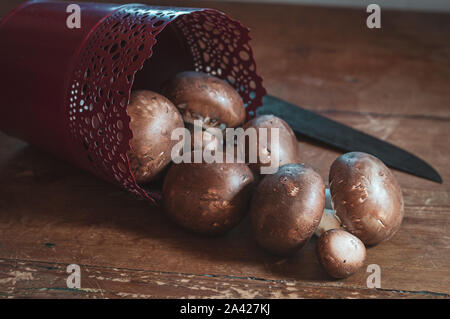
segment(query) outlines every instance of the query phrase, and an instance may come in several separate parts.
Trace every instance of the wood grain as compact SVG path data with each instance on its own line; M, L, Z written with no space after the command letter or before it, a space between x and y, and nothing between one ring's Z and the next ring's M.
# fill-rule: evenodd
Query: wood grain
M315 257L315 238L294 258L282 259L271 256L259 248L250 236L248 219L223 238L207 238L193 235L172 224L159 209L21 142L0 133L0 290L0 298L30 297L49 298L194 298L213 297L236 298L435 298L450 298L450 148L448 142L450 138L450 22L449 15L393 12L383 12L382 30L369 30L364 27L365 13L355 10L276 5L170 1L176 4L213 7L226 12L251 27L256 58L268 91L331 118L398 145L425 159L441 173L444 183L438 184L395 171L395 175L403 189L406 211L402 228L390 241L369 249L366 264L379 264L382 271L382 289L368 289L365 284L368 274L364 269L346 280L333 280L325 274ZM326 181L330 164L341 153L310 140L299 138L303 160L313 166ZM82 290L66 289L66 265L77 263L82 267ZM1 15L21 1L2 1L0 8Z
M292 299L317 297L324 298L346 297L351 298L445 298L443 294L431 294L423 292L393 291L381 289L373 289L327 285L287 280L270 280L258 278L227 276L199 275L130 269L103 267L97 267L81 265L81 271L84 275L81 283L83 287L79 289L69 288L65 285L67 274L65 264L15 260L0 260L0 281L6 286L6 292L0 292L0 297L26 298L39 296L41 298L162 298L208 298L212 297L230 299L240 298L244 299L259 298L288 298Z

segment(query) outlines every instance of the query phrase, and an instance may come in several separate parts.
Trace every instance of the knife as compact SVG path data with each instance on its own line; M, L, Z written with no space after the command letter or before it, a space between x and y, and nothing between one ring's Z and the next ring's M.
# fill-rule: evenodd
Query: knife
M315 113L270 95L266 95L263 99L263 106L257 109L256 114L259 115L272 114L286 121L292 128L297 133L319 141L344 151L357 151L369 153L377 157L387 165L393 168L427 179L440 183L442 183L442 179L438 172L423 160L412 154L394 145L387 142Z

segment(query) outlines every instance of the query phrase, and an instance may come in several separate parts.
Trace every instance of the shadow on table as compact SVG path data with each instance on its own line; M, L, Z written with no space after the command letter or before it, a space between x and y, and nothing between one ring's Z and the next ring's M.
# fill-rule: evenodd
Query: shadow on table
M140 200L120 189L29 146L25 146L0 163L0 206L4 207L0 212L0 220L13 227L23 227L28 233L35 228L36 233L22 236L33 236L30 240L52 241L57 247L62 243L64 247L70 246L71 253L60 250L60 259L72 260L71 254L81 255L84 260L93 260L93 255L101 253L101 257L95 256L95 261L103 265L124 266L163 271L231 276L281 280L303 280L320 281L331 280L320 267L315 252L315 238L296 256L285 260L272 256L262 250L252 239L249 224L249 218L245 218L241 224L223 237L205 237L192 234L180 228L167 219L160 208L155 208L144 200Z

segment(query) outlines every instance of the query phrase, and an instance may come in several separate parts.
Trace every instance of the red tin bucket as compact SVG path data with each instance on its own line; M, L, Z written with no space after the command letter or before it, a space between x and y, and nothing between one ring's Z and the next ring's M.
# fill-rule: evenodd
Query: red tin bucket
M157 91L169 77L181 71L194 70L209 73L225 80L235 87L244 100L249 118L262 103L262 98L265 94L261 79L256 72L256 66L250 44L249 30L237 21L216 10L173 7L158 7L139 4L117 5L113 4L79 3L81 10L81 28L68 29L66 22L69 15L66 10L69 3L45 1L25 2L0 20L0 94L2 101L0 108L0 129L9 135L20 138L32 144L127 190L154 202L155 196L137 185L130 170L127 154L132 135L126 110L129 100L131 89L148 89Z

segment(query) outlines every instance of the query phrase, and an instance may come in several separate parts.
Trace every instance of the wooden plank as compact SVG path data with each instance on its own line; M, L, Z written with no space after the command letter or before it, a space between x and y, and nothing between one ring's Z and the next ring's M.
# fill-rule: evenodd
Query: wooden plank
M236 13L237 17L253 25L254 47L259 68L265 80L265 84L271 93L308 108L316 110L341 110L387 114L442 117L448 119L450 115L450 92L447 88L450 81L450 45L447 40L450 33L450 15L406 13L382 11L382 30L366 29L365 22L367 15L364 10L355 10L300 7L282 7L260 6L255 14L248 16L245 10Z
M366 289L366 269L345 280L331 280L321 268L315 255L315 238L293 259L280 259L266 254L252 240L247 220L226 236L219 238L206 238L190 234L169 222L162 212L110 185L0 133L0 297L207 297L254 297L283 298L322 297L328 298L351 297L449 297L450 291L450 183L449 143L450 137L450 72L449 15L392 12L382 11L382 30L369 30L364 27L366 13L360 10L333 9L298 6L179 1L154 1L155 4L214 7L230 14L252 28L253 44L258 66L269 92L398 145L424 158L441 173L445 183L441 185L395 171L404 193L406 213L402 228L392 240L369 249L366 264L378 263L382 271L381 290ZM300 142L303 160L313 165L326 181L330 164L340 153L303 138ZM64 285L66 264L78 263L87 274L86 284L81 291L67 290ZM0 3L0 16L22 1L13 0Z
M32 261L10 260L0 260L0 282L6 288L0 292L0 298L129 298L182 298L224 298L229 299L240 298L244 299L261 298L358 298L446 298L446 295L423 292L394 291L390 290L348 287L343 287L337 283L333 285L324 285L320 283L304 283L288 280L269 280L258 278L185 274L116 268L96 267L81 265L81 285L80 289L67 287L67 265L56 263L45 263Z
M365 25L368 14L362 9L330 8L288 5L243 3L238 4L206 1L155 0L153 4L216 8L239 20L251 29L252 41L259 72L264 78L264 83L269 92L310 109L319 110L341 110L387 114L450 118L450 91L447 86L450 81L450 14L406 12L382 10L382 26L381 30L369 29ZM8 0L0 4L0 16L5 14L24 0ZM125 0L115 0L114 3L129 3ZM96 2L112 2L109 0L97 0Z
M382 28L378 30L366 28L367 14L364 9L330 8L288 5L243 3L237 4L208 1L155 1L159 4L218 8L251 28L252 43L259 72L264 77L264 84L270 93L312 110L336 110L428 117L450 118L450 92L448 88L450 81L450 14L407 12L382 10Z
M247 220L225 237L211 239L190 234L170 223L162 212L135 198L72 167L31 149L25 147L8 161L3 163L0 178L4 181L0 194L0 258L83 264L96 266L144 269L158 271L162 269L172 272L256 277L274 280L287 280L332 282L319 266L315 253L315 239L295 258L285 260L270 256L253 243ZM376 263L382 267L382 287L387 289L449 293L450 259L449 215L450 211L448 184L441 185L422 180L399 172L395 172L405 192L406 216L402 228L392 240L369 249L366 265ZM444 159L449 157L444 153L442 161L437 157L450 134L447 123L434 120L428 129L417 135L437 142L417 144L417 140L410 141L414 151L421 150L435 160L433 164L440 168L448 167ZM337 154L320 146L301 142L305 162L312 163L326 180L328 168ZM389 137L395 141L414 134L421 119L400 119L396 130ZM339 283L359 287L365 287L368 274L363 270L357 274ZM362 123L365 116L345 115L345 118L331 117L349 124ZM448 171L443 170L444 181L448 180ZM8 151L2 148L2 154L7 157ZM2 135L1 141L10 139Z

